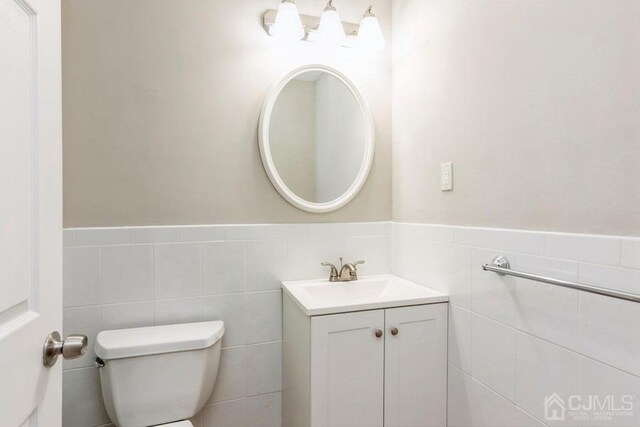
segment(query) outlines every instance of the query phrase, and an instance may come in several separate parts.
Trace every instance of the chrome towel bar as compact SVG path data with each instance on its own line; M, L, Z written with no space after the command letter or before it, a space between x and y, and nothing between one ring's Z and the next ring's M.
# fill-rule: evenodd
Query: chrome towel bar
M611 297L624 300L636 302L640 302L640 295L617 291L594 286L586 285L574 282L556 279L545 276L539 275L513 270L511 270L509 260L503 256L498 256L489 264L484 264L482 267L484 271L489 271L497 273L501 275L508 275L536 281L563 287Z

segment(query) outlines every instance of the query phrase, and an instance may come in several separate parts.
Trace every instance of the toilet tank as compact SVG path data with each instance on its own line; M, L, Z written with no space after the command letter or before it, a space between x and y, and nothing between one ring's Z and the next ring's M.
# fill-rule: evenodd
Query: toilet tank
M224 333L223 321L214 321L176 325L169 325L99 332L94 349L98 359L103 399L109 416L118 427L146 427L186 419L198 413L209 399L215 385L220 359L221 339Z

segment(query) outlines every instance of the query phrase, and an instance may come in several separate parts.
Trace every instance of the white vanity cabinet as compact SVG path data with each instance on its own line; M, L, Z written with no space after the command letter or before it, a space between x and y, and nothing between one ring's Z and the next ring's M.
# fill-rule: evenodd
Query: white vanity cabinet
M284 318L283 370L284 374L283 409L284 427L441 427L446 425L447 329L447 303L440 303L322 315L308 315L285 293L283 302Z

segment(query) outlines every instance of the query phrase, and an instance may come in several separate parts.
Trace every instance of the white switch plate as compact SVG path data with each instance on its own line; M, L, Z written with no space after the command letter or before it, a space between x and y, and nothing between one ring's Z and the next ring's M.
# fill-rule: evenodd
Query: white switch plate
M447 163L441 163L441 191L453 191L453 165L452 161Z

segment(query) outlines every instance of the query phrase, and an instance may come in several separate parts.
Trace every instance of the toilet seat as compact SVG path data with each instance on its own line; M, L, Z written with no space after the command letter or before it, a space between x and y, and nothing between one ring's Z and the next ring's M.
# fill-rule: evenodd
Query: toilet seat
M166 424L158 425L155 427L193 427L193 425L190 421L186 420L182 420L184 421L179 421Z

